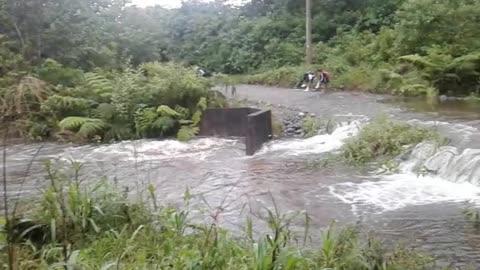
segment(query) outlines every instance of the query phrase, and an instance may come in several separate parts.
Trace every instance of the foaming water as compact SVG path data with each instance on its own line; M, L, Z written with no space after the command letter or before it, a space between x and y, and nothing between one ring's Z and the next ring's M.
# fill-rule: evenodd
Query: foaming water
M425 176L420 176L410 173L402 173L393 175L383 176L360 183L348 182L330 186L329 190L332 195L344 202L351 205L353 210L356 215L362 215L367 213L380 214L389 211L393 211L401 209L405 207L417 205L418 206L438 203L451 202L467 202L480 203L480 187L467 183L454 183L437 177Z
M470 125L463 123L454 123L443 121L422 121L417 119L412 120L406 121L411 124L422 126L430 128L436 129L450 139L459 147L465 147L469 145L471 141L478 137L479 133L479 129Z
M324 153L335 150L341 147L346 139L356 135L360 128L361 123L357 121L354 121L350 123L341 124L330 134L318 135L310 138L304 139L290 140L278 142L273 142L266 145L263 148L259 153L259 155L266 154L279 154L283 156L295 156Z
M238 145L238 140L232 139L208 138L203 138L185 142L181 142L174 140L163 140L159 141L149 140L127 141L103 146L86 146L67 148L61 156L66 159L73 159L79 161L96 161L114 158L123 161L132 161L139 162L155 160L175 159L186 158L194 158L199 160L203 160L212 155L220 149L227 147L234 147Z
M368 177L366 181L342 183L331 186L329 190L331 194L346 203L350 204L357 215L361 215L363 211L374 213L380 213L397 210L406 207L416 205L424 205L447 202L468 202L480 205L480 149L466 149L460 152L455 146L445 146L439 147L435 142L423 142L414 147L407 160L403 161L399 167L399 173L390 175L377 175Z

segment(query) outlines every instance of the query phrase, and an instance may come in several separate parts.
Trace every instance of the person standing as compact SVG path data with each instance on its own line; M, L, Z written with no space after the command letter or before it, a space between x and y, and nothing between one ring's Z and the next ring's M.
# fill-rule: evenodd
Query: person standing
M324 85L326 90L328 87L328 85L330 81L330 77L331 77L330 73L321 68L317 70L317 74L318 80L315 89L316 90L320 89L322 85Z

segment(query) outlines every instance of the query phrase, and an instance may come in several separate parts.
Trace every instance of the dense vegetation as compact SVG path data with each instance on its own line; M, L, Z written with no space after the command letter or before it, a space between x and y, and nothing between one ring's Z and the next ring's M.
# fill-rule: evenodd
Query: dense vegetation
M334 77L332 82L335 87L341 88L377 91L406 95L433 95L438 94L459 95L478 94L479 89L480 53L480 43L475 37L479 35L478 21L480 14L480 2L475 0L456 1L448 0L435 1L399 0L380 1L369 0L367 1L314 1L314 33L316 64L330 70ZM264 28L263 33L278 46L261 57L254 58L258 63L248 66L260 71L258 75L246 77L245 82L290 86L295 85L301 73L305 71L305 67L297 67L302 62L301 53L303 49L302 23L303 1L269 1L273 4L266 5L266 1L254 1L253 6L263 4L270 9L265 16L257 17L251 21L270 21ZM246 34L248 40L252 40L253 31ZM264 44L256 48L271 48L270 44ZM277 36L276 42L271 36ZM249 47L252 42L245 42Z
M213 98L209 98L209 82L197 76L194 70L171 64L147 63L135 68L127 67L121 71L96 69L89 72L64 67L56 61L48 59L38 67L36 76L9 74L3 79L7 81L9 75L16 82L2 89L1 98L3 102L1 110L6 119L8 131L16 137L26 137L36 140L53 137L57 139L69 141L86 141L91 140L108 142L136 138L150 138L162 136L176 136L182 140L187 140L198 132L197 124L199 123L202 111L209 105L213 106L222 105Z
M34 204L28 203L23 209L23 218L11 219L11 228L9 252L0 253L0 268L7 268L6 256L9 255L14 269L206 269L286 269L336 269L341 270L406 269L417 270L434 268L433 260L406 248L387 249L373 238L361 240L358 228L351 228L339 231L332 227L323 232L321 245L315 248L301 248L296 243L308 241L308 216L304 216L307 230L298 236L290 230L290 223L303 217L299 214L282 215L276 207L265 209L266 220L271 230L269 234L256 235L251 219L246 221L244 235L234 237L219 226L222 205L212 210L212 220L204 223L193 222L189 210L189 202L192 198L187 189L184 196L185 207L177 209L157 205L157 195L153 185L147 185L144 191L131 198L128 193L117 191L117 187L111 186L104 180L93 186L80 185L77 177L81 164L74 163L71 172L61 164L46 163L47 180L51 183L42 193L42 197ZM0 245L5 244L5 235L0 232Z
M345 88L389 92L406 95L434 95L438 93L460 95L478 94L480 78L480 29L478 25L480 10L480 0L367 0L359 1L345 0L333 1L313 0L313 34L315 61L315 67L303 67L305 1L291 0L253 0L240 7L228 6L224 0L206 2L194 0L185 1L180 9L169 10L160 7L138 8L123 0L0 0L0 94L4 100L15 88L17 92L30 91L42 103L47 96L70 97L81 114L70 111L54 116L60 122L63 117L72 116L95 118L92 110L95 106L80 98L92 100L98 104L110 102L108 94L96 96L90 80L100 75L124 87L129 87L117 77L137 76L129 85L143 92L144 85L136 86L140 77L145 76L149 85L158 85L160 76L151 77L141 72L144 63L173 61L187 66L196 65L225 74L259 74L245 78L246 82L293 86L305 70L321 66L333 73L333 86ZM59 129L53 121L41 121L33 120L37 124L35 133ZM149 103L150 109L166 104L161 100L144 100L135 102ZM201 88L205 84L189 81L187 85ZM131 128L130 133L152 133ZM127 117L132 126L133 111ZM175 90L182 86L172 84L170 88ZM186 107L187 104L172 104L167 105ZM47 103L58 105L54 98ZM78 102L83 102L83 108L78 107ZM94 126L99 130L100 126L95 122ZM113 83L114 92L119 91ZM75 121L77 129L81 122Z
M146 11L134 8L125 8L126 1L72 1L27 0L21 1L0 0L0 112L2 116L2 133L18 138L43 139L50 138L72 141L108 141L147 137L175 136L186 141L198 132L197 126L203 110L208 106L223 106L222 102L213 97L209 91L211 82L198 77L194 67L162 62L158 48L149 47L146 38L155 43L163 40L152 37L140 37L139 34L148 31L148 26L133 26ZM146 50L135 52L135 48Z

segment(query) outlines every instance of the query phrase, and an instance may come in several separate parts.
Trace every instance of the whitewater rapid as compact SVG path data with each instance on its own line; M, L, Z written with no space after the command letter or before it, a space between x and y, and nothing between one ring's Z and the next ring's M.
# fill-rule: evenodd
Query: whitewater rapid
M133 170L144 170L139 176L149 180L170 177L181 177L183 181L179 181L177 188L182 189L188 184L188 177L196 178L197 168L201 174L211 175L205 181L213 178L221 185L221 175L217 175L214 171L225 171L224 177L241 181L244 174L254 173L261 168L267 171L261 171L265 180L271 172L258 165L272 159L277 163L305 162L320 157L326 153L334 153L340 149L347 139L355 136L367 121L363 120L340 123L331 134L323 134L304 139L285 139L267 143L258 153L251 157L244 156L244 143L237 139L205 138L196 139L189 142L180 142L173 140L150 140L128 141L107 145L95 145L62 147L60 153L52 151L43 155L42 159L56 159L65 162L76 161L90 164L89 171L104 170L104 174L114 174L116 178L138 178L138 171L134 175ZM400 160L399 169L396 173L380 174L376 170L362 175L352 176L351 180L323 184L333 198L351 206L351 210L355 215L378 214L411 206L450 202L455 203L469 202L474 203L480 202L480 149L462 148L451 146L438 147L434 143L424 142L415 147L411 153ZM20 175L20 163L34 154L34 148L27 146L11 149L10 159L13 172L18 167L16 174ZM460 130L462 140L466 141L477 134L475 129L456 124L451 131ZM423 122L411 119L412 124L434 127L440 126L451 127L443 122ZM207 190L211 186L205 185L201 190ZM90 178L101 173L88 174ZM35 170L40 174L41 168Z
M377 214L400 209L409 206L433 204L443 202L449 202L460 203L465 202L476 203L480 202L480 149L466 149L462 151L453 146L437 147L434 143L424 142L415 147L408 157L399 164L399 171L392 174L377 174L376 170L365 176L361 176L362 181L343 182L329 185L328 190L333 197L345 203L350 205L355 215L362 215L368 213ZM177 159L182 160L189 160L206 162L222 149L235 147L240 150L244 144L237 139L201 138L186 143L173 140L153 141L154 140L128 141L110 145L93 147L89 146L73 147L65 149L62 155L63 160L92 161L101 162L105 160L115 159L125 162L164 162ZM286 158L301 158L317 156L329 152L334 152L341 148L347 139L357 135L362 126L366 123L358 120L346 123L342 123L330 134L324 134L304 139L291 139L268 142L254 157L246 157L240 154L231 156L232 159L244 159L267 158L271 156ZM474 135L476 130L467 126L455 125L454 129L460 129L465 140ZM449 126L443 122L424 122L413 120L409 123L426 126ZM427 169L428 175L419 173L420 169Z

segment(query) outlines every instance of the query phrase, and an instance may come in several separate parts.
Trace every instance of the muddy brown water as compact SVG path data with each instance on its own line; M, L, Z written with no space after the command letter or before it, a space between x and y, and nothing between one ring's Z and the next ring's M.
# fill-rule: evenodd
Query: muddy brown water
M244 157L244 144L240 139L201 138L185 143L168 140L159 141L151 140L128 141L109 145L86 145L82 146L50 143L9 146L7 163L10 198L17 193L25 200L30 201L46 184L41 162L48 159L69 163L72 159L84 163L80 178L90 182L104 175L120 186L129 186L132 190L150 183L154 184L160 202L181 205L184 192L187 186L193 195L192 208L196 214L206 216L199 209L211 212L221 205L220 224L239 232L243 229L246 214L256 217L257 231L261 233L267 229L261 220L265 207L273 207L272 198L283 213L306 211L312 219L310 231L314 238L319 238L319 231L334 220L341 225L360 224L365 233L372 230L388 242L400 241L422 249L438 258L441 265L480 265L480 233L464 220L462 211L467 205L475 207L480 201L480 188L475 182L461 181L434 176L419 177L406 165L416 158L410 157L398 173L388 175L378 174L373 170L360 170L338 166L327 167L311 166L312 162L339 149L345 139L355 135L360 127L380 113L416 124L435 128L451 139L451 144L461 151L465 149L480 149L479 131L480 123L480 109L456 104L441 104L437 107L419 106L420 101L397 100L382 96L342 92L321 94L303 92L295 90L253 86L238 86L237 97L271 104L292 107L338 121L339 125L331 135L320 135L307 139L285 139L269 143L253 157ZM304 223L302 218L298 218L292 229L301 231ZM470 175L475 178L475 172L464 172Z

